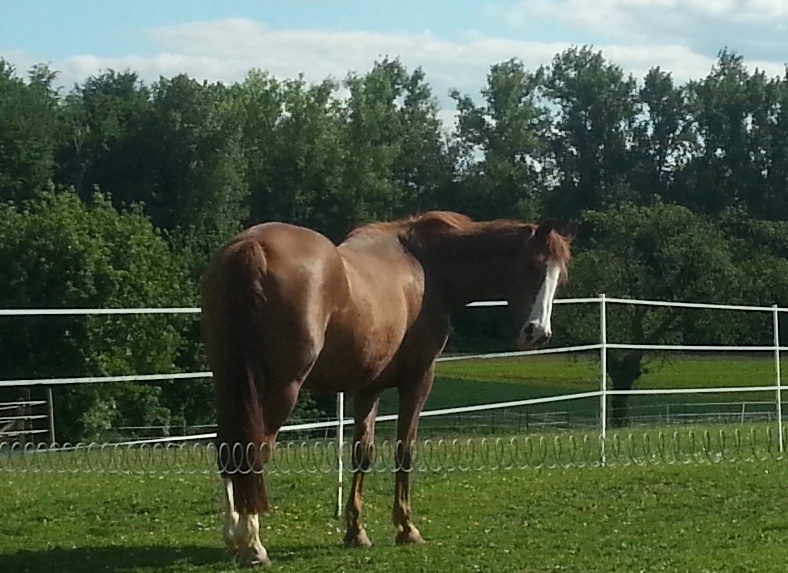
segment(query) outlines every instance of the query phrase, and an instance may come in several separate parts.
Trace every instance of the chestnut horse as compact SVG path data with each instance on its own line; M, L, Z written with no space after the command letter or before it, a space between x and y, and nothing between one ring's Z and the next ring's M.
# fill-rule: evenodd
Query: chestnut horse
M214 255L202 280L202 326L209 364L213 372L218 427L217 445L225 495L224 539L232 556L247 565L271 564L259 537L258 514L268 509L262 471L271 454L279 430L294 408L301 387L318 392L353 392L355 427L353 462L355 470L346 509L346 546L362 546L371 544L361 520L363 483L369 464L379 398L385 388L397 387L399 397L397 461L393 514L397 543L423 543L422 537L413 522L410 501L411 447L417 435L419 417L433 384L435 358L443 349L450 332L449 314L475 300L506 299L519 325L518 347L529 348L550 337L552 304L557 286L566 277L571 238L554 231L554 221L536 225L506 220L475 222L461 214L439 211L395 221L367 225L354 230L338 247L318 232L278 222L260 224L242 232Z

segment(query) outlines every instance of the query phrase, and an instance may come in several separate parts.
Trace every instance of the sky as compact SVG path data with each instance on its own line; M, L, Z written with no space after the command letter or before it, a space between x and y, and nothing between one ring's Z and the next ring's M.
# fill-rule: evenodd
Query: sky
M330 76L340 81L350 72L364 73L383 57L398 58L410 70L422 67L434 93L444 107L449 105L448 91L453 88L477 98L492 64L515 58L522 60L530 70L547 63L567 47L589 45L603 52L605 58L640 78L654 65L672 72L678 82L707 75L722 48L742 55L750 69L759 68L771 75L783 75L788 61L788 0L372 0L130 0L0 0L0 55L22 74L33 64L45 63L58 72L58 80L64 91L107 69L135 71L147 84L182 72L200 80L230 82L241 81L251 68L263 69L282 79L303 75L307 81L318 82Z

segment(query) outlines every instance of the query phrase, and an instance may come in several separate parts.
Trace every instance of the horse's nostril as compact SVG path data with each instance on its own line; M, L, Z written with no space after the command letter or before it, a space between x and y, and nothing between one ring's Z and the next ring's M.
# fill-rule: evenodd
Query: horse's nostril
M531 338L534 332L535 328L535 326L531 323L527 325L526 325L524 329L523 328L523 333L527 338Z

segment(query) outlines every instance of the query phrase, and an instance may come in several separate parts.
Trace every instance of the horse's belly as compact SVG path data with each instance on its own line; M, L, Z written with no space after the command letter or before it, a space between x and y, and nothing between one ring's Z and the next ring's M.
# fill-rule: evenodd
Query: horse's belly
M305 381L305 388L317 393L326 393L358 390L379 383L381 376L392 363L401 345L405 328L392 328L379 329L365 337L359 342L355 343L351 340L332 340L328 338L310 374Z

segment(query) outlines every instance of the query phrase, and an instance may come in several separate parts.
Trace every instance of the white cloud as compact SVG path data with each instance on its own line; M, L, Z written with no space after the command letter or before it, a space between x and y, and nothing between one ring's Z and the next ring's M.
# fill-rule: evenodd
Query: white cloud
M780 35L788 28L788 2L782 0L522 0L501 10L512 24L526 27L536 22L543 25L546 20L570 25L576 30L600 34L604 37L650 42L668 39L687 45L722 41L720 45L706 45L706 49L719 50L730 42L757 45L763 34Z
M170 77L179 73L186 73L200 80L232 82L241 80L251 68L261 68L280 78L296 77L302 72L308 81L320 81L330 76L342 80L351 69L363 74L376 60L386 56L399 57L408 68L423 67L434 92L444 107L450 107L447 94L452 86L472 95L479 93L491 65L512 58L519 58L531 69L550 62L555 55L568 47L569 43L503 39L474 33L457 40L449 40L430 33L404 34L319 29L281 30L249 19L230 19L210 22L194 22L150 30L145 37L149 44L141 51L152 55L132 54L118 58L84 55L53 61L52 68L60 72L60 79L67 87L107 68L118 70L131 69L147 82L156 81L160 75ZM716 59L713 55L704 54L676 42L637 42L615 41L596 45L609 61L641 78L649 68L657 65L672 72L677 82L706 75ZM679 0L603 0L598 6L604 13L605 7L671 5ZM771 75L783 73L781 62L746 60L749 66L764 69ZM554 4L591 4L577 0L527 0L527 4L546 10ZM688 0L694 5L711 4L710 0ZM779 11L781 6L767 0L759 0ZM15 62L20 69L34 61ZM726 4L742 4L728 0Z

